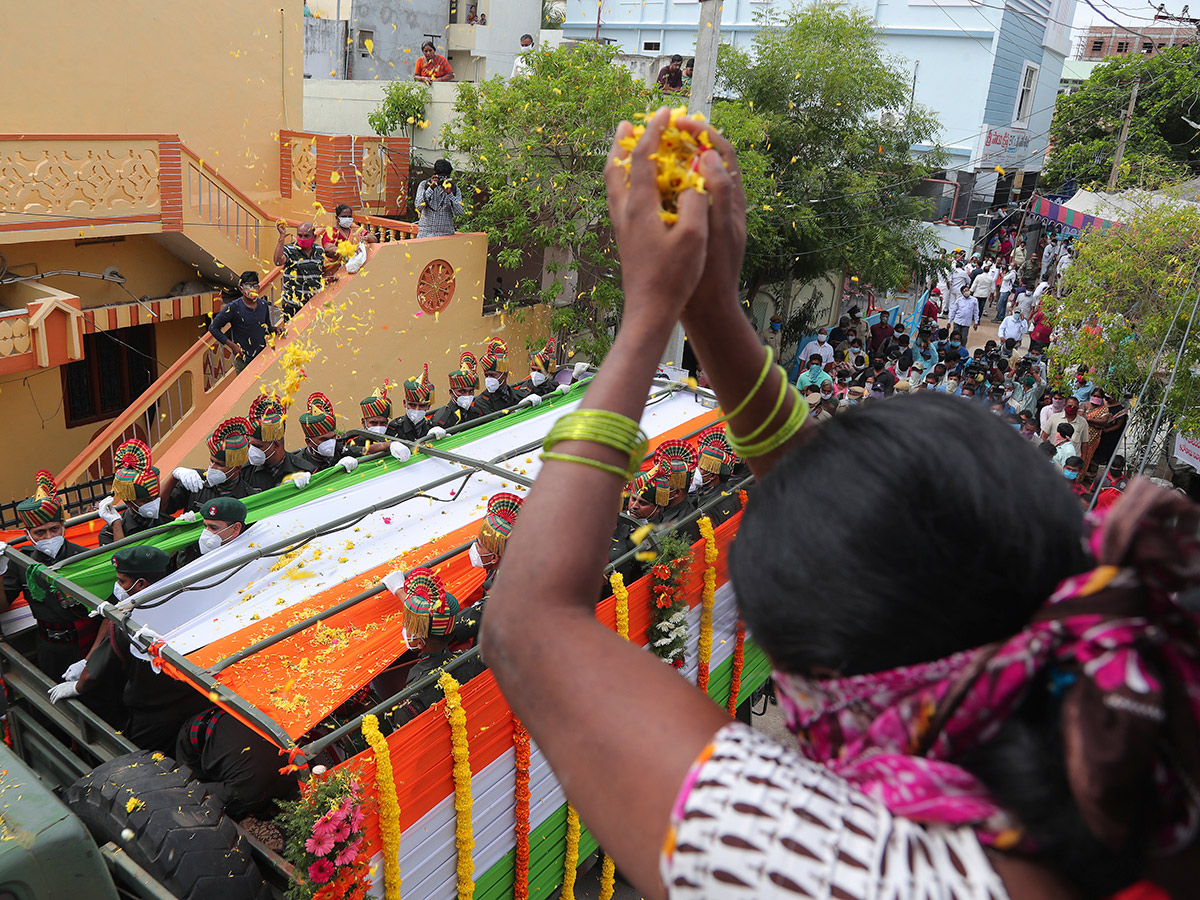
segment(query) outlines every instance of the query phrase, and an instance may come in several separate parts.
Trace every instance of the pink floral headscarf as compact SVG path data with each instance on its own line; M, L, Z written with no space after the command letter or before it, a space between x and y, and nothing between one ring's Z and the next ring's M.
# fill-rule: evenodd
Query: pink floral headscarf
M1029 626L1006 641L966 651L941 660L847 678L815 679L775 671L780 705L804 755L821 762L899 815L920 822L973 826L984 842L1004 850L1022 842L1019 824L993 800L975 776L956 762L967 752L990 741L1043 674L1063 697L1062 722L1066 768L1072 792L1085 822L1100 841L1113 848L1123 845L1135 810L1147 804L1143 785L1151 772L1156 789L1152 810L1158 848L1168 853L1189 844L1200 825L1200 619L1174 603L1172 594L1200 580L1200 507L1147 481L1135 481L1117 503L1103 513L1090 539L1097 568L1064 581Z

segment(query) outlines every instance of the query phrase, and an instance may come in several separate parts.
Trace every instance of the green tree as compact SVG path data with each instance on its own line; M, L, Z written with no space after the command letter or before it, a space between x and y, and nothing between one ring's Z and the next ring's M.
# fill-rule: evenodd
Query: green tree
M584 42L575 46L528 53L528 75L458 86L454 119L441 135L445 146L463 156L464 183L474 182L476 202L470 204L466 227L487 231L502 268L515 269L547 248L557 248L561 257L546 266L558 276L544 288L530 277L516 284L514 294L553 305L552 327L561 335L574 334L574 345L593 359L601 359L609 346L609 330L621 305L620 275L606 201L603 171L617 123L643 113L658 99L658 92L633 77L627 69L615 64L616 48ZM562 295L567 276L578 284L572 296Z
M412 140L417 127L425 128L427 124L424 120L425 112L431 98L430 87L419 82L396 79L387 85L383 98L378 105L368 116L368 124L380 136L393 135L397 130L401 130Z
M1041 182L1057 187L1072 178L1086 188L1103 188L1107 183L1134 81L1141 80L1117 183L1118 188L1138 187L1152 190L1186 179L1200 161L1200 134L1187 120L1200 121L1194 102L1200 91L1200 46L1171 47L1150 56L1135 54L1125 57L1113 57L1099 64L1078 90L1058 97L1051 127L1051 150Z
M1184 336L1200 286L1200 210L1188 204L1151 207L1132 216L1121 226L1091 231L1077 241L1077 257L1064 276L1060 297L1044 303L1055 330L1049 354L1057 372L1069 372L1079 365L1095 366L1094 383L1117 395L1139 396L1145 386L1141 425L1148 426L1166 390L1172 368L1176 371L1166 405L1164 422L1189 432L1200 429L1200 330L1193 326L1184 346ZM1101 326L1100 335L1086 329L1091 322ZM1173 365L1182 345L1183 351L1179 366Z
M749 213L747 257L742 277L751 296L761 284L790 276L805 282L828 273L851 272L880 288L906 286L914 272L928 271L938 251L931 232L918 224L930 202L910 195L922 177L943 162L940 151L914 152L917 145L933 146L939 125L932 113L911 103L911 78L907 71L885 55L872 16L847 6L814 4L793 9L777 19L771 12L761 15L752 50L722 45L718 62L718 89L730 98L714 104L713 123L727 131L737 148L746 186Z

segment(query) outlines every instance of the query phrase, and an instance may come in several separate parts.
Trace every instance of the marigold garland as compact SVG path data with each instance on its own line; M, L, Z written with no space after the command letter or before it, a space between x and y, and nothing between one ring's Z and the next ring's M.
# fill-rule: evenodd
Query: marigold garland
M740 690L741 679L744 661L744 650L745 628L743 621L739 617L736 630L735 644L732 661L730 694L727 703L727 710L731 716L736 716L738 705L737 701Z
M400 900L402 883L399 862L399 849L401 832L399 820L400 812L390 754L386 740L379 729L378 718L374 715L365 715L361 724L362 734L374 752L379 810L379 821L384 860L384 878L385 900Z
M573 806L568 803L566 841L566 853L564 863L564 878L560 900L574 900L574 889L579 861L580 820Z
M738 493L739 500L741 505L742 509L746 508L748 501L748 494L745 489L741 489Z
M606 853L603 858L601 870L600 892L599 890L598 900L611 900L615 892L615 863L610 856Z
M530 772L530 739L527 731L519 720L514 719L515 781L515 834L516 838L513 900L527 900L529 893L528 878L529 874L530 796L529 784Z
M617 633L629 641L629 593L624 583L623 575L619 572L613 572L610 578L610 582L615 600L616 628Z
M702 692L707 693L709 680L713 635L713 611L715 602L716 572L715 566L719 553L711 519L706 516L700 518L697 523L699 531L705 543L704 556L706 567L703 575L702 605L698 646L698 659L697 686Z
M450 673L444 671L437 682L446 697L445 713L451 727L451 736L455 798L457 866L457 895L460 900L472 900L475 888L473 855L474 843L472 815L471 775L465 711L463 707L458 683Z

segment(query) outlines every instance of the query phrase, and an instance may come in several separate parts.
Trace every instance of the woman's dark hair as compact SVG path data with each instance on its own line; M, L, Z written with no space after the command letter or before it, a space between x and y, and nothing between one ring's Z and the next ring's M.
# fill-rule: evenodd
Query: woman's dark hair
M1080 505L1059 470L1003 420L976 405L936 393L922 392L852 409L815 428L812 437L785 457L754 493L730 554L731 575L747 627L778 670L808 674L817 666L847 676L929 661L1010 637L1025 627L1060 581L1089 567ZM1090 897L1103 897L1134 881L1144 865L1144 828L1134 828L1132 845L1117 853L1099 844L1084 825L1066 779L1057 699L1046 684L1038 684L991 741L957 762L976 774L1000 804L1014 813L1045 863Z
M422 43L421 48L422 52L427 47L431 49L436 49L434 42L430 40L427 40Z
M350 214L353 212L352 207L347 204L338 204L335 209L335 216L340 217L343 213Z

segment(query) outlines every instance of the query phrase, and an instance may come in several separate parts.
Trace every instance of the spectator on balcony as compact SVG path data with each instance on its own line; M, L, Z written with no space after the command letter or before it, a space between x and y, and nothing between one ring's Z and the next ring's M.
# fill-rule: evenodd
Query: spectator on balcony
M259 277L257 271L249 270L241 274L239 285L239 294L231 301L226 302L212 320L209 326L209 333L216 341L233 350L235 367L239 373L265 348L268 336L282 333L271 321L271 304L259 297ZM228 336L223 332L226 325L230 326Z
M669 92L683 92L682 56L676 54L671 57L669 64L661 69L657 76L656 83L665 90Z
M455 218L464 211L461 193L458 187L451 182L452 167L448 160L438 158L434 165L434 174L419 184L415 196L415 204L419 214L417 238L452 235L456 232Z
M339 204L335 210L335 224L333 228L327 228L323 234L323 247L327 250L331 247L336 248L339 243L347 241L357 244L364 241L369 244L379 242L377 237L369 231L368 224L356 225L353 208L347 204Z
M422 55L416 62L414 74L414 80L421 81L427 84L431 84L436 81L443 82L454 80L453 68L445 57L436 53L434 42L426 40L422 45Z
M277 224L279 238L273 257L274 264L283 268L283 282L281 303L286 316L294 316L324 286L323 255L316 247L313 223L305 222L298 225L295 243L288 243L286 226L282 221Z

